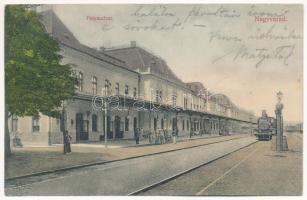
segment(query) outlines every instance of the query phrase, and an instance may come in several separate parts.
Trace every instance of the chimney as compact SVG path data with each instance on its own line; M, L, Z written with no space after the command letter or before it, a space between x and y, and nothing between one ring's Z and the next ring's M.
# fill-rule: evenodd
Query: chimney
M130 41L130 46L132 47L136 47L136 41Z

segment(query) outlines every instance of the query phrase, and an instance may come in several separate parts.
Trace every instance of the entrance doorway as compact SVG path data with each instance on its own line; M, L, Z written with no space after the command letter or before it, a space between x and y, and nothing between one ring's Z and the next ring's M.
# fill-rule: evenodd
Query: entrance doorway
M164 119L162 117L161 122L161 129L164 129Z
M173 118L172 123L172 130L176 130L174 129L177 128L177 118Z
M119 116L115 116L114 126L115 130L114 129L115 133L115 138L123 138L123 130L121 130L121 120Z
M157 118L154 118L154 131L158 130L157 129Z
M134 117L133 124L133 130L135 131L137 127L137 119L138 118Z
M108 139L112 139L113 137L113 132L111 132L111 127L110 122L111 124L111 120L110 116L107 116L107 137ZM105 135L105 114L103 114L103 125L104 129L103 132ZM104 140L104 137L103 138Z
M81 113L77 113L76 116L76 139L77 143L79 141L83 141L88 140L89 121L88 120L84 120L83 118L83 114Z

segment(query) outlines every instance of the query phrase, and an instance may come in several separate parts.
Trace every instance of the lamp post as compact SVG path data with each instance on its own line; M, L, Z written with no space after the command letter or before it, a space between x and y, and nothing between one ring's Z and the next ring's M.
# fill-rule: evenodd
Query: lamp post
M62 103L62 107L61 120L62 129L63 139L63 152L65 155L66 151L66 146L65 133L66 129L65 122L66 122L65 117L65 102L63 99Z
M107 106L108 108L107 97L108 93L107 91L107 87L105 87L102 92L103 94L103 101L104 107L103 105L104 117L105 115L104 120L104 137L105 135L104 140L105 148L107 148Z
M283 104L281 102L283 94L283 93L279 91L277 94L277 98L278 102L277 102L275 111L276 117L276 150L279 151L283 151L283 121L282 114Z

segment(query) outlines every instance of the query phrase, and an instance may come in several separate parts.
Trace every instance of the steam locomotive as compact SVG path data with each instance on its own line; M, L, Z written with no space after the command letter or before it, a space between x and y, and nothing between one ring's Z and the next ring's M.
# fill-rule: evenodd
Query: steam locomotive
M258 120L258 126L256 130L254 131L258 132L255 134L258 140L266 140L268 141L272 139L272 135L275 133L276 127L276 121L274 118L270 117L268 117L267 113L266 115L266 111L262 111L262 115Z

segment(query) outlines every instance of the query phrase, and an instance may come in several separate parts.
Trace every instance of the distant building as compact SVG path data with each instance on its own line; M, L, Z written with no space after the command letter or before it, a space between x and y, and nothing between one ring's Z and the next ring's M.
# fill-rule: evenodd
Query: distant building
M287 132L298 132L303 133L303 123L299 122L285 122L284 125L284 130Z
M177 127L179 131L179 136L185 136L201 134L219 134L248 132L251 122L256 122L253 113L240 109L232 103L228 97L222 94L214 94L210 92L199 82L185 83L178 78L163 59L145 49L140 47L133 41L129 46L107 49L102 47L98 50L86 46L80 43L56 15L51 8L40 13L42 22L46 31L60 43L63 64L69 64L73 72L72 76L76 77L76 97L64 103L65 115L61 120L42 115L38 117L28 117L18 118L13 116L9 121L12 138L18 135L24 145L45 145L57 143L62 143L63 139L62 133L63 129L67 130L72 137L72 142L97 141L103 140L105 134L111 139L117 139L121 138L128 139L134 137L134 130L138 127L143 129L145 134L163 129L167 130L169 134ZM107 95L115 100L110 103L107 114L107 134L105 130L105 115L101 108L97 109L93 104L93 98L101 99L103 89Z

